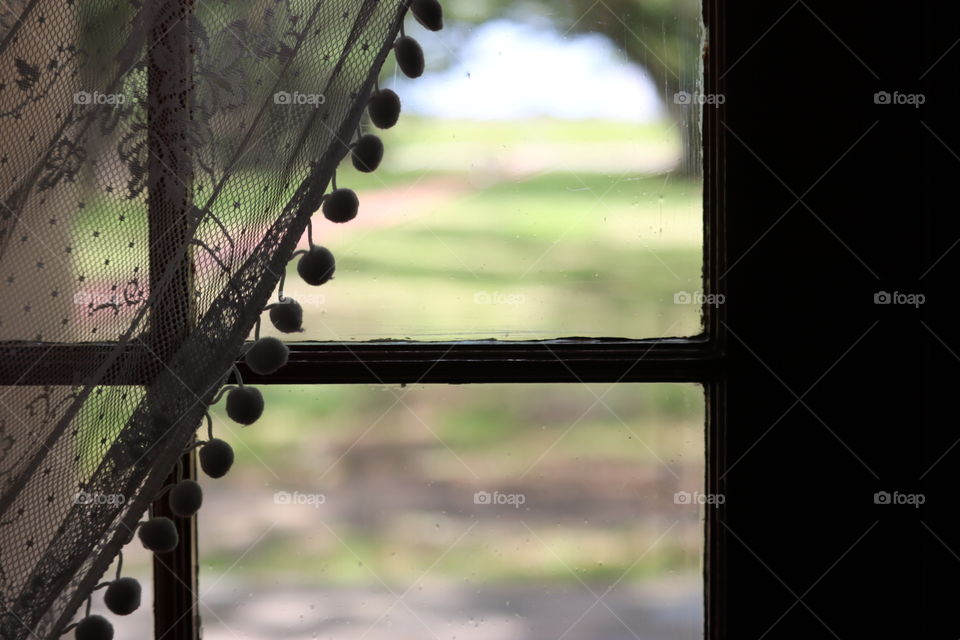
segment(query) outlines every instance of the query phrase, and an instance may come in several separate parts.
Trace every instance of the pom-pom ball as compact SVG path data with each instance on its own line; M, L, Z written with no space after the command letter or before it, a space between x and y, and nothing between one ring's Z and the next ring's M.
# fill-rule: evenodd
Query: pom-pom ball
M399 96L393 91L389 89L382 89L373 93L368 104L368 112L372 123L377 127L381 129L388 129L394 126L398 122L401 111L401 102Z
M292 333L302 331L303 310L300 304L292 298L286 297L282 301L271 306L269 313L269 317L271 322L278 331L285 333Z
M137 580L131 577L122 577L111 583L107 588L104 597L104 603L111 612L117 615L128 615L138 609L141 603L141 585Z
M411 7L412 12L416 20L423 26L429 30L434 31L438 31L442 29L443 25L443 15L442 8L438 0L413 0Z
M299 259L297 267L298 275L308 284L316 286L321 285L327 282L333 277L335 270L335 260L333 254L329 250L324 247L314 247Z
M79 622L75 630L75 636L76 640L112 640L114 636L114 631L110 622L102 616L98 615L90 615Z
M425 67L424 55L422 49L417 41L409 36L403 36L398 38L394 45L394 53L400 70L409 78L418 78L423 74Z
M257 421L262 414L264 406L264 401L262 395L258 389L245 386L232 389L227 395L226 410L227 415L234 421L243 425L250 425Z
M330 221L336 223L345 223L354 219L358 213L359 205L359 199L354 191L350 189L342 188L333 191L324 198L322 209L323 215ZM381 145L381 157L382 155L382 143Z
M215 438L210 440L202 446L199 453L200 465L205 474L212 478L219 478L224 476L230 469L234 460L234 453L232 447L226 442L220 439Z
M141 524L138 530L138 535L145 548L151 551L161 553L172 551L178 545L178 534L173 521L165 517L155 517Z
M382 142L378 136L371 134L364 134L358 138L353 147L352 154L352 162L355 168L359 171L368 173L376 170L379 166L383 158L384 152L384 147Z
M169 499L170 507L174 514L180 517L191 517L200 509L203 499L203 494L200 485L195 481L191 479L184 479L175 485L171 491Z
M280 339L273 337L264 337L259 339L246 351L245 360L248 367L255 373L259 375L269 375L277 371L286 364L289 354L289 349Z

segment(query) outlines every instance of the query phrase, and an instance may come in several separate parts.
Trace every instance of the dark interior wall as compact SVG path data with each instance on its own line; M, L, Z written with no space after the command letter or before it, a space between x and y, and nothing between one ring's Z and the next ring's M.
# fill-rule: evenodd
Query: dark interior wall
M960 366L960 340L953 302L959 294L960 219L956 187L960 182L960 139L955 122L960 111L960 44L960 22L955 2L772 1L723 3L725 72L721 133L726 133L725 194L728 270L721 280L727 294L728 414L718 488L728 499L717 530L723 540L727 573L720 628L728 638L960 638L957 577L960 572L960 534L956 477L960 459L957 379ZM925 295L923 305L875 304L875 294L882 292ZM875 93L923 94L925 104L875 104ZM924 504L874 504L876 492L904 495L921 494Z

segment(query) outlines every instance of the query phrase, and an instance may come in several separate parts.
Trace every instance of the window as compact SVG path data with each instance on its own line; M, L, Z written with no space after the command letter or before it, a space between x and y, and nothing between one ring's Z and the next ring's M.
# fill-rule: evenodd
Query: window
M725 302L703 305L702 329L673 336L665 329L576 336L545 322L524 334L508 307L490 310L470 326L441 318L422 335L412 330L379 335L378 320L350 333L355 341L309 341L296 345L291 363L270 379L247 378L276 394L308 395L320 404L332 395L392 401L393 394L470 398L558 393L571 401L589 388L650 394L650 389L686 388L705 417L703 489L725 502L703 512L703 621L706 638L958 637L956 610L960 523L955 516L957 342L954 329L960 217L954 215L959 141L954 97L960 65L957 7L941 3L849 3L779 0L763 3L704 2L703 100L718 102L703 110L703 299ZM199 542L188 528L185 545L156 572L156 618L166 638L196 640L199 625L194 613ZM4 384L33 385L25 393L78 384L70 375L77 362L100 362L104 345L17 344L15 357L0 362ZM308 602L295 601L287 619L292 635L311 614ZM423 489L428 511L444 497L441 482ZM491 617L460 636L510 628ZM569 564L577 553L532 528ZM519 524L508 501L499 512L508 528ZM111 372L104 384L135 385L141 382ZM357 565L336 567L341 579L363 575ZM360 555L395 570L378 554L362 548ZM440 575L460 575L456 564L445 564ZM608 447L600 427L591 446ZM10 365L30 353L26 371ZM611 533L605 526L595 526L596 541ZM394 600L370 608L378 617ZM241 614L256 617L253 605L242 605ZM504 566L490 557L490 571ZM25 127L17 141L33 134Z
M225 416L217 415L215 430L235 447L239 460L232 473L220 480L203 479L206 515L200 520L200 610L206 638L295 636L300 637L544 637L583 640L606 637L695 638L702 637L703 577L704 423L702 390L698 385L596 384L411 385L405 388L357 386L278 386L267 388L267 403L276 409L253 429L232 429Z
M631 1L592 5L576 2L555 5L506 2L497 10L481 5L471 11L450 6L451 28L425 40L429 59L441 61L431 73L414 81L386 72L383 82L404 97L402 124L381 133L388 152L378 171L367 175L343 165L338 172L338 185L357 189L361 203L360 215L348 225L317 225L315 239L336 250L338 265L335 285L316 290L290 277L285 291L307 306L304 340L343 341L402 339L425 341L497 339L515 341L560 338L566 336L636 338L694 336L702 333L703 203L699 115L703 93L699 75L700 31L697 0L671 0L652 7ZM536 10L550 7L556 13L548 17Z
M715 591L712 572L701 567L718 509L684 501L712 495L711 457L719 422L716 367L721 351L721 305L703 302L723 299L718 287L720 210L716 203L718 108L702 109L703 98L717 95L712 68L700 77L701 32L699 2L658 3L654 33L635 33L613 2L519 27L501 19L452 35L478 41L512 38L512 49L528 56L516 60L528 74L537 69L537 55L572 46L571 61L593 60L577 81L596 80L594 88L571 86L558 90L557 113L517 123L480 122L475 113L433 128L411 109L409 128L398 127L383 184L351 175L363 197L385 209L399 189L406 208L396 220L368 219L355 231L337 229L329 238L359 247L343 257L340 289L322 288L319 299L289 283L315 317L303 342L292 345L290 362L277 374L263 379L240 366L246 382L259 385L324 385L312 396L353 395L359 407L370 401L373 386L406 385L439 408L459 394L469 403L488 405L508 396L566 408L563 416L546 415L541 426L548 435L563 429L570 410L592 419L608 393L623 398L680 403L685 408L668 420L670 412L638 413L637 422L617 420L574 432L573 450L556 438L557 467L536 474L574 473L583 456L598 455L583 466L600 473L607 463L646 469L647 454L677 458L655 463L668 477L651 480L652 516L601 513L590 527L563 516L558 534L529 527L538 547L531 570L542 591L560 569L579 599L596 597L593 576L610 588L617 573L635 590L647 588L615 547L638 551L633 536L655 548L673 526L661 527L660 509L680 511L678 537L655 562L658 572L675 572L679 610L665 604L662 615L682 618L662 627L693 634L711 625L715 603L698 595ZM194 640L198 632L198 565L205 563L195 521L179 522L181 543L174 552L153 558L154 622L158 637ZM37 352L28 370L3 369L3 381L19 385L77 385L73 363L99 363L111 346L78 336L74 344L18 343L18 354ZM511 508L528 495L479 474L464 485L475 507ZM143 361L158 371L168 353L147 354L135 343L121 371L110 367L104 385L139 385ZM528 423L490 444L465 417L466 431L446 435L464 447L522 445L532 435ZM482 551L499 535L518 536L528 523L509 511L502 514L503 531L487 520L470 543ZM485 560L478 581L520 579L510 567L524 558L504 551ZM185 262L177 295L156 327L180 332L186 314L178 305L190 296ZM567 122L578 90L600 111L574 125ZM663 441L656 446L621 447L617 441L647 429ZM163 238L170 230L153 218L136 220L138 232ZM432 475L416 494L434 506L442 499ZM630 501L614 482L599 498L618 508ZM77 231L100 241L95 208ZM429 216L430 205L454 211L441 225ZM566 539L585 535L588 552L565 548ZM617 59L647 60L647 78ZM647 100L648 118L638 118L626 107ZM508 103L523 88L523 75L514 75ZM515 460L534 469L540 461L528 451ZM450 60L450 77L474 71ZM470 564L442 566L448 580ZM132 553L127 564L142 573L145 560ZM510 63L482 71L493 76L509 72ZM458 165L453 149L479 161ZM585 494L573 509L588 507L595 496ZM190 455L183 460L187 476L196 472ZM95 417L98 423L120 422L104 412ZM430 169L429 190L422 189L423 167ZM96 337L116 332L109 319ZM706 24L713 25L713 4L707 3ZM158 500L153 514L163 514L167 506ZM588 560L594 565L581 571L575 566ZM541 609L537 625L551 618ZM208 549L215 569L218 550ZM362 385L349 392L337 385ZM437 193L448 200L430 204ZM567 620L572 634L579 621Z
M704 101L718 94L709 56L704 86L689 78L670 97L680 122L607 125L595 122L567 129L545 120L532 130L467 117L450 124L409 118L385 140L394 154L374 176L340 173L380 217L355 227L323 229L324 242L348 247L333 287L316 290L290 283L285 291L308 308L306 341L293 346L289 365L267 378L243 369L244 381L269 385L278 413L253 430L234 434L249 473L234 485L209 488L224 516L199 527L201 616L208 633L227 638L236 627L269 636L284 633L366 637L395 634L498 638L526 632L536 637L700 637L714 626L716 578L709 546L723 499L711 475L721 413L718 363L721 352L720 210L716 203L718 105ZM571 496L539 521L524 502L551 481L570 490L587 480L558 477L565 473L606 478L606 490ZM520 176L497 176L518 158L503 157L503 147L524 145L566 151L582 164L573 171L551 156ZM263 516L239 531L228 513L251 506L259 500ZM645 405L672 402L682 407L672 420ZM602 593L622 583L624 599L607 607ZM579 512L608 500L620 514ZM604 393L620 399L623 412L605 410ZM609 243L635 228L643 229L614 251ZM629 483L648 472L657 478L642 490ZM699 151L702 126L704 157L683 157L684 144ZM550 468L534 471L541 461L534 449L549 450ZM658 506L647 512L633 500L639 492ZM446 159L465 144L464 168ZM599 6L586 17L603 23L612 18ZM306 419L316 430L294 447ZM483 511L485 496L505 502ZM633 471L613 479L621 463ZM654 165L679 162L680 172ZM649 158L630 153L653 146ZM557 611L558 591L568 598ZM649 435L634 441L633 429Z

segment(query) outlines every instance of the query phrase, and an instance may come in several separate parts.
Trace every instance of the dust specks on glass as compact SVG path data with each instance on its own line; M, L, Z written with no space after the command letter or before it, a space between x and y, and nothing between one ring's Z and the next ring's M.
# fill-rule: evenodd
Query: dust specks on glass
M702 29L698 0L646 3L629 0L557 3L531 2L448 3L445 30L420 38L432 69L414 82L387 66L379 84L402 97L401 125L381 133L387 151L377 172L369 175L345 166L338 177L358 192L361 205L355 219L343 226L320 220L315 237L338 254L338 277L320 292L289 279L288 293L303 304L308 340L418 339L538 339L571 336L643 338L698 335L702 329L703 287L703 224L700 115L723 98L702 94Z
M232 629L242 630L254 640L281 636L343 638L450 637L492 640L523 638L690 640L703 637L703 516L724 498L704 493L704 396L700 386L687 384L538 384L392 387L324 386L272 386L264 390L272 410L258 429L227 434L241 461L225 480L200 479L205 492L200 581L207 638L230 638Z

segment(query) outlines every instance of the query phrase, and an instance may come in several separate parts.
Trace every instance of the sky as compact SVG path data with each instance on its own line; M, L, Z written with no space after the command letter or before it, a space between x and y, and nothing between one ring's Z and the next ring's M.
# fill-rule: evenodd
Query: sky
M654 85L642 68L627 61L608 39L598 34L572 34L567 36L546 25L533 25L497 19L467 31L453 29L435 34L419 30L415 36L425 49L429 67L421 78L410 80L401 77L392 85L401 97L405 110L435 117L475 119L516 119L543 116L570 119L604 119L631 122L645 122L663 116L663 107ZM430 69L430 57L445 55L452 57L453 64L442 70Z

